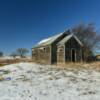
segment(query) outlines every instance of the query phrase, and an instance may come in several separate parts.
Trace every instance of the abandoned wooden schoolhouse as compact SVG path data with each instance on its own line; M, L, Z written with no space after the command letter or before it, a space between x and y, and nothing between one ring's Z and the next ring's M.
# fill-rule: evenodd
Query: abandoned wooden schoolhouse
M69 31L65 31L65 32L58 34L43 40L36 44L32 49L32 57L33 61L41 63L50 64L60 63L73 62L81 62L83 59L83 45L81 41L73 34L72 35Z

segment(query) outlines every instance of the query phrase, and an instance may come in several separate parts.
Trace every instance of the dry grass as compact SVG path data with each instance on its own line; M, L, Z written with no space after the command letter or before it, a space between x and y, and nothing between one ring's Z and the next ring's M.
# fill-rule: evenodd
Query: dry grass
M24 58L20 58L22 59L0 59L0 67L3 67L1 66L12 64L22 62L32 62L32 60L30 59Z
M60 63L52 65L50 65L51 68L55 68L59 70L59 69L63 69L67 70L71 69L69 70L74 69L80 70L83 69L88 69L86 70L91 69L98 71L100 71L100 61L96 62L88 63L83 62L79 63L69 63L71 62L67 63L62 63L64 64ZM0 59L0 67L2 67L2 66L16 63L23 62L32 62L32 59L23 58L21 59L11 59L7 60L9 59L3 60ZM45 64L40 64L43 65Z
M100 71L100 61L96 62L88 63L83 62L79 63L68 63L60 64L60 63L56 65L55 66L59 69L67 69L65 70L72 69L79 69L77 70L86 69L88 70L91 69L98 71ZM53 65L53 67L54 67L54 66Z

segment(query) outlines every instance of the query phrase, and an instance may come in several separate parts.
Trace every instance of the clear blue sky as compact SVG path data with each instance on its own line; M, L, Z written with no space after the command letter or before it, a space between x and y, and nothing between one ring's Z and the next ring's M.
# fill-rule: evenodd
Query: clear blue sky
M100 25L100 0L0 0L0 50L6 52L4 53L8 54L16 49L16 48L23 47L30 49L31 49L32 46L40 40L49 36L53 35L53 34L61 32L68 28L69 28L81 22L87 23L90 22L94 22L96 25L96 27L99 31Z

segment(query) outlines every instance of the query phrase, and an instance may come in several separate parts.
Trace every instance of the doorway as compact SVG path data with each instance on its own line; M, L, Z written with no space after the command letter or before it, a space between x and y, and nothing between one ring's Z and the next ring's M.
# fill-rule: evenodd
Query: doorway
M71 60L72 62L76 62L76 53L75 49L71 49Z

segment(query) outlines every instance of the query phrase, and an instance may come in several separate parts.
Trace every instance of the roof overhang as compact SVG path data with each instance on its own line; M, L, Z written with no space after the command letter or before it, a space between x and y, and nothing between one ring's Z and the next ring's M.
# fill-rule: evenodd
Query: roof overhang
M78 37L73 34L71 34L67 36L58 43L57 45L63 45L69 41L73 36L77 42L82 46L83 46L83 43L77 38Z

